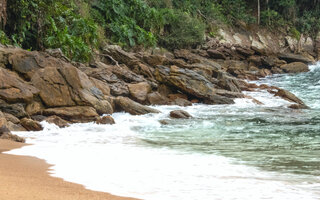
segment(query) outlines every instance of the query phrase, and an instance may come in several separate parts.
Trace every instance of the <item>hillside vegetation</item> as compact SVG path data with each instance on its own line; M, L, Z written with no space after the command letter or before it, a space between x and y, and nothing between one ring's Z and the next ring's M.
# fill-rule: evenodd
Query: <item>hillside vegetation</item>
M320 29L320 0L314 0L196 0L18 0L0 0L0 43L16 45L31 50L42 50L48 48L61 48L64 54L73 60L80 61L89 61L92 50L106 43L115 43L128 48L140 45L146 47L161 46L169 49L195 47L203 42L205 33L213 37L217 36L218 26L237 26L244 23L248 25L253 24L272 29L279 28L284 29L298 39L301 33L312 36L316 35Z

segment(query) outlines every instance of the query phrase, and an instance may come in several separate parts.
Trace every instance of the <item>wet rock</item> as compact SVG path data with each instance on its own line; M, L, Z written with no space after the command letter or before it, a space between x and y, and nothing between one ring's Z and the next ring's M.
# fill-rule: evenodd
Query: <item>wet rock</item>
M51 124L54 124L61 128L68 127L70 122L67 121L62 119L59 117L55 115L48 117L44 120L47 122Z
M140 82L142 83L132 84L128 84L128 87L130 94L133 98L139 102L145 102L147 98L148 93L151 91L151 86L146 82Z
M283 89L279 89L277 93L276 92L275 96L278 96L288 101L296 103L300 105L304 105L306 104L292 93L288 91Z
M85 106L75 106L71 107L62 107L45 109L43 112L44 115L49 116L55 115L60 117L65 120L73 122L81 122L83 123L88 122L95 121L99 116L95 109L93 107Z
M31 119L25 118L24 118L20 120L21 125L29 131L39 131L43 130L43 128L40 123Z
M280 67L284 72L289 73L295 73L308 72L309 70L308 66L305 64L301 62L295 62L291 63L283 65Z
M181 110L174 110L176 111L172 111L171 110L170 115L171 118L184 119L192 118L192 117L188 112Z
M14 73L9 71L6 69L0 68L0 98L4 99L5 101L10 103L25 102L31 102L34 96L35 95L39 93L39 90L31 85L20 78Z
M300 54L284 53L283 53L278 56L278 57L283 60L287 61L288 63L295 62L301 62L307 64L311 64L315 62L314 60Z
M98 125L99 124L111 124L109 125L115 124L115 120L110 116L105 116L101 117L96 121Z
M162 125L166 125L170 124L170 120L166 119L162 119L164 120L159 120L159 123Z
M305 105L297 104L293 104L289 106L288 107L288 108L295 109L309 109L309 107Z
M126 97L118 97L113 101L115 101L116 107L117 107L119 111L124 111L129 113L133 115L142 115L150 113L159 113L161 112L157 110L140 104Z

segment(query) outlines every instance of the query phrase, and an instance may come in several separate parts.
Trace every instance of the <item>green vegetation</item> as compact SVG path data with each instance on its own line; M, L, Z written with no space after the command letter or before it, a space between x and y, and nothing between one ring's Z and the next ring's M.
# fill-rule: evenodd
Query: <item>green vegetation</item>
M146 47L161 46L169 49L194 47L202 43L206 31L210 36L218 37L217 30L220 25L237 26L244 23L249 24L257 24L274 29L278 27L286 28L293 37L299 39L301 33L314 36L320 31L320 0L314 0L200 0L69 0L0 0L1 5L7 5L7 9L0 8L0 43L17 45L27 49L36 50L42 50L48 48L60 48L70 59L78 61L89 61L92 50L107 42L115 43L127 48L139 45Z

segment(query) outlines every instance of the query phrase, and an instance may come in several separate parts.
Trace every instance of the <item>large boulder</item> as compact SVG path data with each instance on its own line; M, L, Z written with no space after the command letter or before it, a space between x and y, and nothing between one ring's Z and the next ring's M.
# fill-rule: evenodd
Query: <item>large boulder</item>
M65 66L60 68L48 67L40 69L36 72L32 78L32 82L40 91L40 96L42 100L47 107L55 107L84 106L91 106L95 108L99 114L110 114L114 112L110 104L105 98L105 94L99 89L95 85L88 77L85 73L70 65Z
M43 112L44 115L49 116L55 115L60 117L65 120L73 122L88 122L95 121L99 116L95 109L91 107L85 106L75 106L71 107L62 107L45 109Z
M124 111L129 113L133 115L142 115L150 113L159 113L161 112L157 110L140 104L126 97L118 97L114 100L118 111Z
M139 82L141 83L133 84L128 84L128 87L130 94L133 98L139 102L145 102L147 98L148 93L151 91L151 86L146 82Z
M171 66L170 68L162 66L157 66L155 73L156 80L164 84L168 84L185 93L188 95L196 97L205 101L212 104L230 104L234 103L232 99L220 96L215 93L215 88L216 86L209 81L203 76L191 70L187 69L183 69L176 66Z
M308 66L305 64L301 62L295 62L291 63L283 65L280 67L284 72L289 73L293 73L308 72L309 70Z
M39 90L23 80L17 75L15 73L11 72L6 69L0 68L0 98L5 100L5 101L10 103L23 102L28 102L32 101L33 97L40 92L39 91Z

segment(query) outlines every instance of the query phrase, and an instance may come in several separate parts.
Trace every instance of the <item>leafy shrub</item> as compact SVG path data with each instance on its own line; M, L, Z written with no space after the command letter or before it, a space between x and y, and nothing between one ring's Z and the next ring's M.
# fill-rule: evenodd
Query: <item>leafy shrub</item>
M165 18L164 22L164 33L159 35L159 43L164 46L170 49L193 47L199 44L203 41L206 26L199 19L193 18L188 14L183 12L174 12L170 10L163 14L164 18Z
M5 33L1 30L0 31L0 44L7 45L5 44L10 44L10 40Z
M9 20L7 28L7 32L10 33L13 43L24 48L31 49L60 48L71 59L79 61L88 61L91 51L91 47L94 47L97 43L97 35L96 31L97 27L93 20L84 18L76 12L76 7L74 3L66 0L22 0L18 1L12 0L8 0L8 6Z

